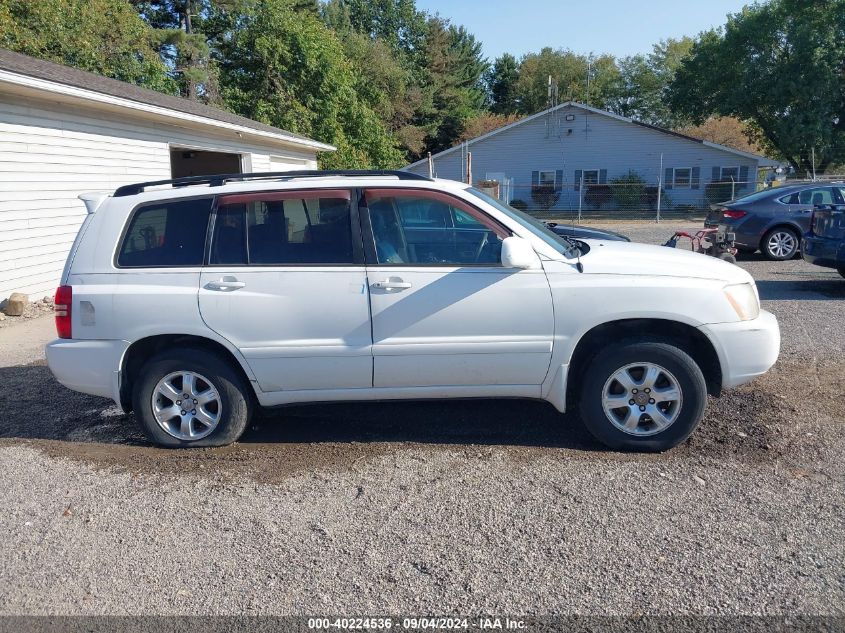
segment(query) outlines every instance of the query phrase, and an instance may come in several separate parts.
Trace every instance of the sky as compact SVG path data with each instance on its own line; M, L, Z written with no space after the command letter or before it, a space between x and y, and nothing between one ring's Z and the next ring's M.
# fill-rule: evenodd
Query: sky
M537 51L546 46L571 49L577 53L609 53L619 57L650 52L652 45L662 39L696 35L701 31L724 24L726 15L737 11L751 0L648 0L637 2L621 0L416 0L417 7L430 13L437 13L457 24L462 24L483 43L485 55L491 60L507 51L518 57L525 53Z

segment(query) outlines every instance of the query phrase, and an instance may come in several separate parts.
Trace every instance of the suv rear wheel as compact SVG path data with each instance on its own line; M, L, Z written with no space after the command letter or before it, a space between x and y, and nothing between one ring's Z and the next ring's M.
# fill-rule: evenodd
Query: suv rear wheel
M669 449L684 441L693 431L703 416L707 396L706 383L700 368L688 354L672 343L635 340L628 340L604 349L593 358L585 374L580 393L579 412L584 425L597 440L614 449L642 451L661 451Z
M799 247L799 237L795 231L786 227L776 227L764 235L761 245L761 251L766 258L770 260L780 261L792 259L798 251Z
M246 428L252 413L252 408L247 386L239 374L215 354L203 350L183 348L161 353L153 357L143 366L133 391L133 404L135 413L144 432L152 442L167 447L206 447L227 445L237 440Z

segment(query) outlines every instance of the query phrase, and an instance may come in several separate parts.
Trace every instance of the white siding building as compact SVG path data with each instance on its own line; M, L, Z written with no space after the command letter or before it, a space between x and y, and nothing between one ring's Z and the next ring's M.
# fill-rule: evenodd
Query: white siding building
M736 195L753 191L757 182L758 170L780 165L771 159L691 137L578 103L568 102L530 116L432 156L434 176L466 181L466 153L472 153L472 183L484 180L499 181L500 197L508 202L519 199L532 206L531 188L538 185L552 185L561 192L554 210L590 209L583 193L593 185L606 185L634 170L646 184L656 187L659 182L665 193L663 210L705 208L704 192L710 182L724 182L734 186ZM425 159L405 167L410 172L427 175L429 168ZM612 213L612 203L602 209Z
M119 186L142 181L206 174L317 169L317 152L335 150L332 146L198 103L144 89L133 85L0 49L0 302L15 290L37 297L52 294L57 285L66 256L86 211L77 196L88 191L112 191Z

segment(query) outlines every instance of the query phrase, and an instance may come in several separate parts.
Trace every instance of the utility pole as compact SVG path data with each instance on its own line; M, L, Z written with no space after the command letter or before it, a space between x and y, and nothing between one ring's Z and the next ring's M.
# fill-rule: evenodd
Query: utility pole
M434 177L434 173L433 160L431 152L427 153L428 166L429 178L433 178Z

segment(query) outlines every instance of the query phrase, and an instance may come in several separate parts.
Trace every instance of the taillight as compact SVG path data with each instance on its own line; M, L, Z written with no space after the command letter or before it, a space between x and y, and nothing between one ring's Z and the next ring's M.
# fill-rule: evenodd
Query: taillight
M723 217L726 217L734 219L738 219L744 217L748 212L738 210L726 209L723 212Z
M72 308L72 286L63 285L57 288L55 295L54 307L56 328L58 337L64 339L68 339L72 338L72 320L71 316Z

